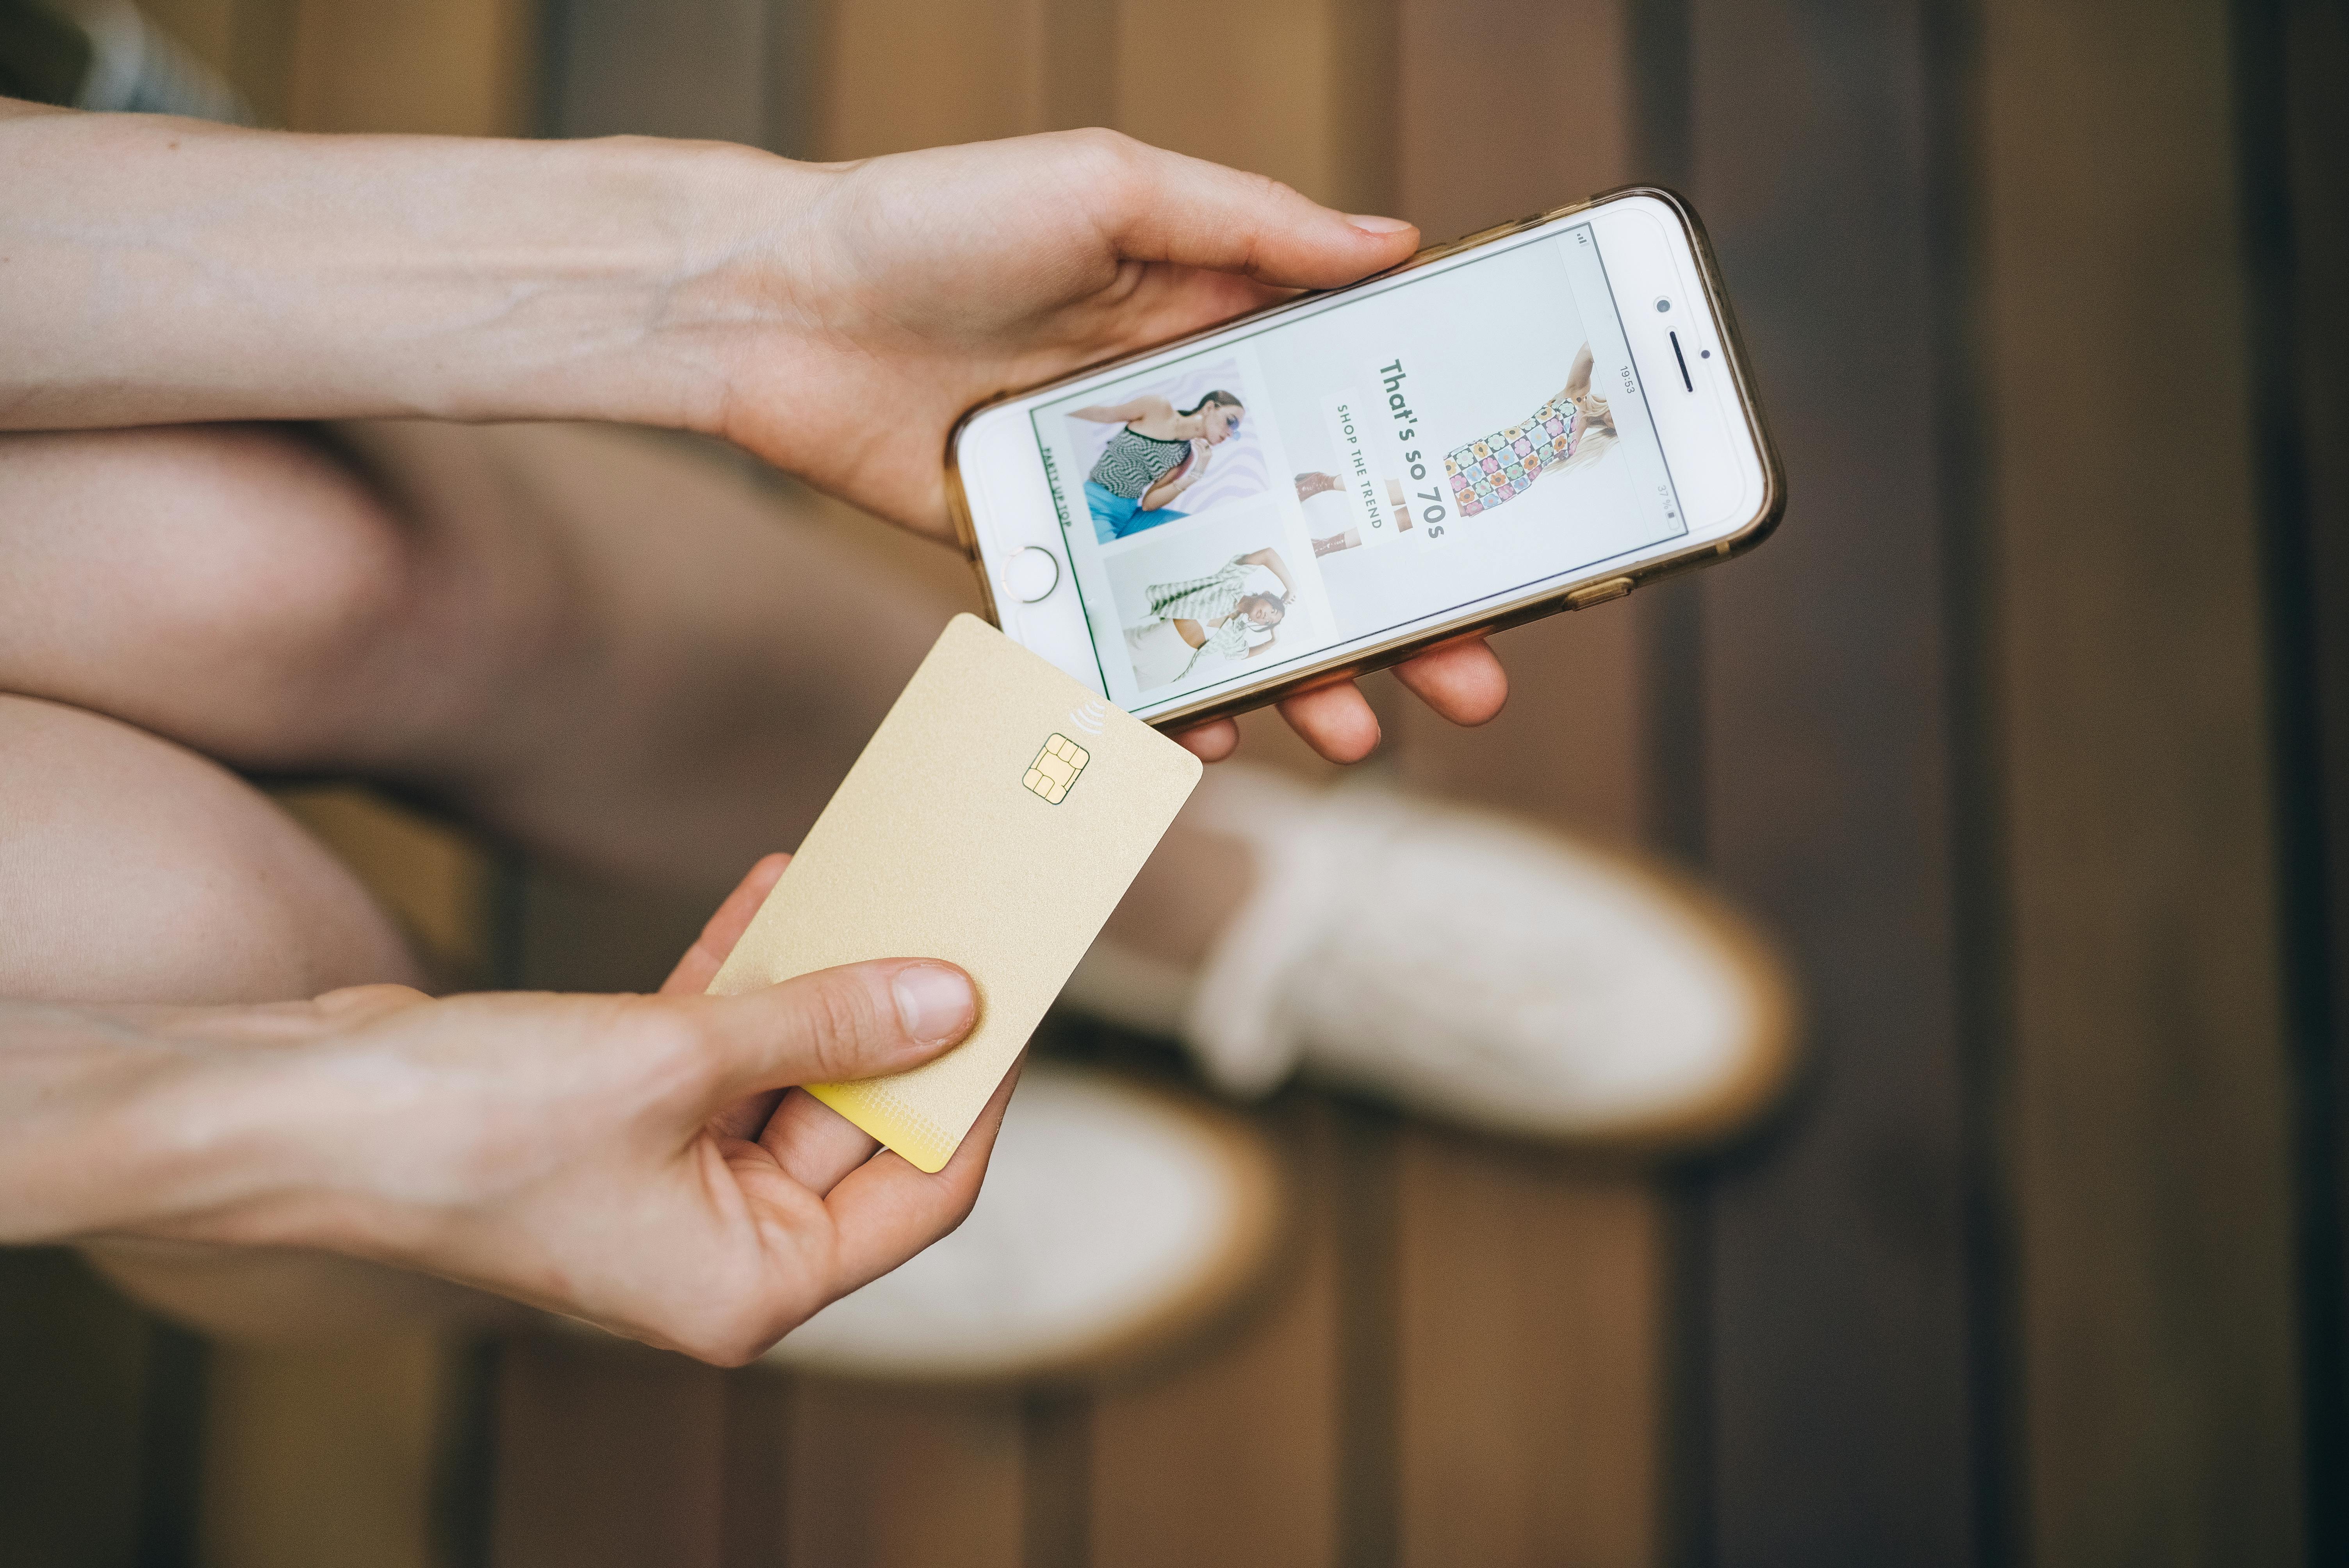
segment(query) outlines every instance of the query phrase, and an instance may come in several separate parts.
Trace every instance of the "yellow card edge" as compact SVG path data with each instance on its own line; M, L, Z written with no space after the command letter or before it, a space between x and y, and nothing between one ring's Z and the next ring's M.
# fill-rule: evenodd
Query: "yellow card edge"
M887 1088L886 1079L803 1085L809 1094L831 1108L926 1173L935 1174L943 1170L958 1146L961 1139L947 1136L931 1119L913 1110Z

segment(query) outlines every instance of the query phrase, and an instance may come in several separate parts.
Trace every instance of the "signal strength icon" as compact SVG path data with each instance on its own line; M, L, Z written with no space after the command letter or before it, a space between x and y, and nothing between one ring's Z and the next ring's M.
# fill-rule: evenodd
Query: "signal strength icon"
M1108 709L1100 703L1089 701L1071 710L1068 716L1069 722L1078 728L1092 735L1102 734Z

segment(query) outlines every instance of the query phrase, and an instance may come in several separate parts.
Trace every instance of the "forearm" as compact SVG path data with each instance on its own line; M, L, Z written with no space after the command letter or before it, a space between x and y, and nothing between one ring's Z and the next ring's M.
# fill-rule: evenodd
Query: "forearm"
M474 1326L519 1320L519 1308L459 1285L317 1249L337 1241L315 1197L315 1161L285 1127L316 1127L334 1115L295 1083L295 1053L265 1041L273 1009L171 1010L215 1037L171 1038L140 1023L169 1016L154 1009L116 1013L0 1003L0 1243L76 1242L122 1287L155 1309L207 1331L243 1338L313 1340L418 1327ZM265 1247L219 1245L220 1240L291 1243Z
M317 1126L321 1107L295 1081L297 1055L264 1044L271 1008L95 1009L0 1001L0 1243L55 1243L108 1235L180 1236L206 1239L302 1240L281 1201L313 1185L299 1129ZM197 1020L193 1031L165 1033L143 1021L168 1017Z
M152 116L17 113L0 116L0 261L8 281L0 293L0 428L63 428L208 419L418 415L462 419L582 418L717 428L727 395L716 355L729 320L773 312L778 256L819 172L740 148L646 140L530 142L406 137L300 137ZM763 285L745 286L744 256L759 257Z

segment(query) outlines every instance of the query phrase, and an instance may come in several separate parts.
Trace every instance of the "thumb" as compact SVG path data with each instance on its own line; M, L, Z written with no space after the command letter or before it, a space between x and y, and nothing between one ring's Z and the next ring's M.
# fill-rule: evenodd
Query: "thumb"
M965 1038L978 1019L976 985L960 967L933 959L889 959L838 966L736 995L682 998L698 1016L713 1073L708 1098L713 1108L751 1092L801 1084L852 1080L903 1072L929 1060Z
M1280 287L1325 288L1350 283L1408 259L1418 244L1418 229L1397 219L1344 215L1308 199L1283 183L1117 137L1108 150L1116 163L1105 230L1121 255L1131 260L1157 261L1244 275Z

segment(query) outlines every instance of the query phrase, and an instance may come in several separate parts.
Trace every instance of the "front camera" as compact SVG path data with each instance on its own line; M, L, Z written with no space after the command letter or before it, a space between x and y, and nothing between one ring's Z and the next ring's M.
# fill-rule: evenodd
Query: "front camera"
M1658 297L1654 303L1654 308L1660 314L1669 312L1671 308L1671 303L1668 297Z

